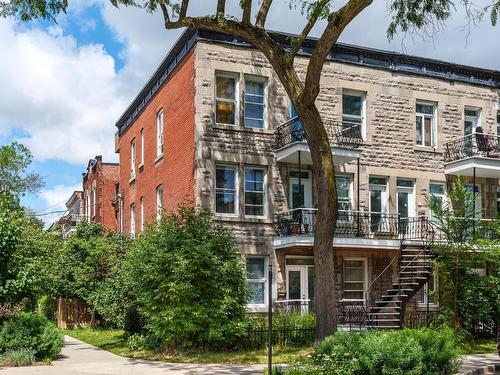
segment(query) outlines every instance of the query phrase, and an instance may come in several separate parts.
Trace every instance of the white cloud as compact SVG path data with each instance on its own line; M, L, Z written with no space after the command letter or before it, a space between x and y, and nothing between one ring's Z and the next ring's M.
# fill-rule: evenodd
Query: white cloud
M39 196L46 204L44 209L38 210L36 212L45 223L50 223L56 220L63 215L63 211L66 211L65 203L68 201L74 191L82 190L82 185L81 184L69 185L56 185L49 189L45 189L40 192Z
M19 127L30 134L31 138L21 139L33 152L37 160L52 159L65 160L74 163L84 163L91 155L103 154L106 159L115 159L113 141L114 123L126 105L129 95L125 95L118 90L116 83L117 76L113 58L107 54L102 45L96 44L78 46L76 40L70 36L64 36L60 27L52 27L47 30L33 29L15 30L15 24L10 20L0 19L0 60L2 64L0 75L2 86L0 93L0 128Z

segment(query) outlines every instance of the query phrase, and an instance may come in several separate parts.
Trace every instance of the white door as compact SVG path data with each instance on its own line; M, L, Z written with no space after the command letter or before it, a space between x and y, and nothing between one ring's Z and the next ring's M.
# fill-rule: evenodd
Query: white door
M397 211L401 219L406 219L410 217L416 217L415 208L415 203L414 188L398 187L397 190Z
M384 229L387 225L387 219L384 214L387 212L387 187L383 185L370 185L369 193L370 197L369 202L369 206L371 225L371 231L374 232Z
M290 195L289 200L291 209L299 208L303 207L308 208L312 208L312 186L309 171L304 171L300 172L291 172L289 179L289 187ZM299 182L298 173L301 173L300 185L299 187Z
M314 267L306 265L288 265L286 268L286 283L287 299L291 304L296 303L301 312L307 312L310 304L314 298Z

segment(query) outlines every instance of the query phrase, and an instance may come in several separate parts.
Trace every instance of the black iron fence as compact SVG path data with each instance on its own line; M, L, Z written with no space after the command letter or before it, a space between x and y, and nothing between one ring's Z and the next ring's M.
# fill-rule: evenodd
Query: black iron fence
M316 330L313 328L280 328L272 330L273 345L290 346L306 346L313 345L315 341L315 336ZM240 340L239 345L240 347L249 348L262 348L268 345L268 329L255 329L247 332L247 334Z
M455 161L471 157L481 157L500 158L500 148L499 144L500 137L483 133L474 133L446 143L445 147L444 158L445 162Z
M335 232L337 236L344 237L382 238L395 239L418 240L426 241L430 240L433 235L432 227L430 226L427 218L423 217L401 218L399 215L379 212L367 212L347 210L339 210L336 225ZM298 208L276 214L275 221L275 232L277 236L309 235L313 235L316 227L316 217L317 209L311 208Z
M363 142L361 128L361 124L357 123L343 121L325 120L324 124L331 142L337 146L352 147L359 145ZM305 134L301 123L297 116L280 125L276 129L276 150L294 143L299 143L306 142Z

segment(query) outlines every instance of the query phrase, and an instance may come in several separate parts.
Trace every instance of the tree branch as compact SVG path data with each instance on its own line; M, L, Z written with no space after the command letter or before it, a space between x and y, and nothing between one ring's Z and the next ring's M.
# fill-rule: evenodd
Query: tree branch
M313 105L319 93L320 86L319 83L324 63L334 45L345 28L359 13L372 3L373 0L348 0L350 1L337 11L330 14L328 18L328 23L323 33L317 43L310 58L307 71L303 96L302 101L305 106L309 106Z
M166 25L171 22L167 7L163 0L159 2L159 3L163 16L165 25Z
M263 29L265 24L268 12L272 2L272 0L263 0L263 2L260 8L256 19L256 23L255 26L259 28Z
M190 0L183 0L181 4L179 15L179 19L182 19L186 17L189 1Z
M243 9L242 22L245 24L250 24L251 22L251 14L252 4L252 0L243 0Z

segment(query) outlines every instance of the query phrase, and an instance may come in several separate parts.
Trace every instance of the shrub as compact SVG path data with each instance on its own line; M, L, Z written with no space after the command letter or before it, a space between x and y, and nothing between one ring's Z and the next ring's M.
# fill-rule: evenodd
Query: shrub
M144 319L147 332L160 339L165 347L190 347L195 346L216 348L224 346L232 346L245 332L245 311L248 294L244 264L237 258L237 250L229 233L216 221L209 212L198 212L193 208L180 206L178 214L169 214L163 217L159 224L151 227L137 238L131 246L126 256L123 272L132 296L136 298L138 311Z
M22 348L17 350L10 350L1 355L0 356L0 366L16 367L23 366L28 366L34 364L36 361L34 353L31 349Z
M29 313L21 313L5 322L0 329L0 353L22 349L22 348L32 350L34 355L37 360L50 360L56 357L61 351L63 344L63 338L61 333L56 326L44 317Z
M56 307L57 301L53 298L45 295L39 298L38 301L37 309L36 309L38 314L44 316L49 320L51 321L55 321L56 319Z
M399 331L372 331L361 333L337 333L325 339L316 349L311 359L303 366L289 368L276 373L296 374L355 375L407 375L441 375L452 374L456 372L458 364L457 360L460 355L460 347L455 333L451 328L443 326L436 329L425 328L416 330L410 329Z

